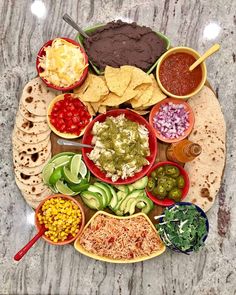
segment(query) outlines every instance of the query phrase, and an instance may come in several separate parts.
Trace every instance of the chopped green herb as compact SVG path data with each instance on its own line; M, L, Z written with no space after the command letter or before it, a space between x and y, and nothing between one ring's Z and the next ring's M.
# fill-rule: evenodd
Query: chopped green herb
M156 226L160 235L168 247L169 246L177 246L180 250L185 251L192 249L194 251L198 251L200 247L204 244L203 239L207 233L206 220L200 213L195 206L181 206L177 205L173 207L165 210L163 219L161 223Z

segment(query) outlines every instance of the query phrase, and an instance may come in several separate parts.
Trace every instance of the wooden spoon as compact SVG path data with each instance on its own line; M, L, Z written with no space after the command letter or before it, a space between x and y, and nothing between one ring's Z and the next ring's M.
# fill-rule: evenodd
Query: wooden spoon
M26 245L14 256L14 260L17 261L19 261L29 250L36 242L45 232L48 229L44 226L42 226L40 230Z
M220 49L220 45L218 44L213 45L211 48L210 48L198 59L189 67L189 71L193 71L196 67L204 61L210 56L216 52Z

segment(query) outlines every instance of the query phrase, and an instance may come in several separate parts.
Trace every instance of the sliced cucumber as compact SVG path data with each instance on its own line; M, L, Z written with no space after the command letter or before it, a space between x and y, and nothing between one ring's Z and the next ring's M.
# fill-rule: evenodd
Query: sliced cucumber
M88 191L90 192L97 193L101 200L102 206L104 209L107 205L107 199L106 192L102 189L99 187L95 185L91 185L88 187Z
M104 192L105 190L106 202L106 206L109 204L112 198L112 195L110 189L103 183L99 182L95 182L94 185L95 186L102 189Z
M146 176L137 181L132 184L132 186L136 189L145 189L145 188L147 185L148 181L148 177Z
M88 207L92 209L99 210L103 209L103 204L101 200L101 199L97 193L86 191L85 191L81 193L81 196L83 201Z
M131 199L136 199L139 195L143 193L143 191L141 190L135 190L126 197L121 204L119 210L120 210L124 211L126 207L127 202Z

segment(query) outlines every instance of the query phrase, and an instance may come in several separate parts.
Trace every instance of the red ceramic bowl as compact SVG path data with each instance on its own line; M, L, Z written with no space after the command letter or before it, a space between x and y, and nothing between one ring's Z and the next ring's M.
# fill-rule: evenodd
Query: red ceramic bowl
M77 82L67 87L62 87L52 84L48 81L42 77L40 77L48 87L61 91L66 91L71 90L75 88L80 86L82 84L86 77L88 72L88 65L84 70L82 74ZM50 40L46 42L39 51L37 56L36 63L36 68L39 76L44 70L44 69L39 66L39 58L45 55L45 48L52 45L53 40ZM65 38L61 38L79 47L84 56L85 60L85 64L88 64L88 57L85 52L82 46L80 46L80 44L75 41L71 39Z
M83 138L83 144L91 144L93 136L91 133L93 126L96 122L104 122L107 117L111 116L116 117L124 113L126 118L133 121L145 126L149 132L149 140L150 156L147 157L147 159L150 163L150 165L144 166L142 170L133 176L126 179L125 180L119 179L115 182L112 182L111 178L106 177L105 173L103 172L88 158L87 153L90 153L92 149L90 148L83 148L82 150L83 158L89 170L98 178L103 181L107 183L114 184L127 184L132 183L146 175L151 168L156 158L157 150L157 142L153 128L149 124L143 117L131 111L124 109L119 109L115 110L112 110L98 116L88 125L85 131Z
M35 224L38 231L40 230L41 226L41 225L38 220L37 215L40 212L43 205L46 201L52 198L63 198L63 199L72 201L80 209L81 213L81 221L79 225L79 231L75 237L72 236L68 238L64 241L60 242L54 242L47 237L48 236L43 235L42 238L50 244L55 245L64 245L68 244L72 242L79 236L83 229L85 222L85 214L83 209L79 202L75 199L69 196L64 195L60 194L57 194L46 197L41 203L40 203L36 209L35 214Z
M191 132L194 125L195 120L193 111L189 104L181 99L178 99L168 98L166 99L165 99L156 104L152 109L150 113L149 120L150 125L152 126L155 131L156 137L160 140L167 143L172 143L180 141L187 137L190 133ZM153 121L154 117L159 110L161 106L165 105L166 104L168 103L171 102L175 104L180 104L184 105L185 109L185 110L189 112L189 121L190 125L189 126L186 130L183 135L177 138L173 139L169 139L163 136L153 125Z
M185 185L182 191L182 196L181 201L185 198L189 190L190 185L190 181L187 173L184 169L183 167L176 163L168 161L163 161L165 162L160 162L154 165L147 174L148 177L153 171L162 166L168 165L172 165L176 167L180 170L180 175L182 175L185 181ZM150 192L146 190L146 192L148 196L155 204L163 206L170 206L175 204L175 202L173 200L166 198L162 200L161 200L157 198Z

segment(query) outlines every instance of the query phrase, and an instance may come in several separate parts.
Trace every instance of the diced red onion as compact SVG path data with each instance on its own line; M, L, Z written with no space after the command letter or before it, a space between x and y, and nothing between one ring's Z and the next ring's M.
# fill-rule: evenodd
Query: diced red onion
M183 104L175 104L171 102L168 103L160 107L159 112L155 114L154 118L153 119L153 125L162 135L163 136L169 139L174 139L179 137L182 136L189 126L190 125L189 120L189 112L185 110L185 108Z

